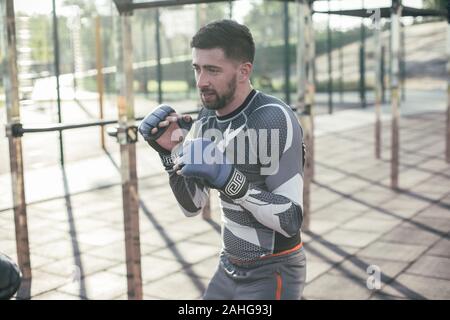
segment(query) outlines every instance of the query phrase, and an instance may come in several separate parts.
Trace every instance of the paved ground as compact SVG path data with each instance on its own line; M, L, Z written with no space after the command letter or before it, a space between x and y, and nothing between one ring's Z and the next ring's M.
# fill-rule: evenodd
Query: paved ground
M306 299L450 299L450 165L444 161L445 97L444 93L424 94L411 93L402 109L400 191L394 193L389 187L390 165L389 161L390 127L387 105L384 112L382 160L373 158L373 110L345 110L331 116L323 115L316 118L316 174L312 192L311 230L304 234L308 263L307 284L304 294ZM114 141L108 140L109 156L98 148L98 130L84 129L79 134L67 133L65 140L69 160L63 172L58 165L54 133L50 142L36 136L25 142L26 189L33 278L31 293L33 299L126 299L126 272L124 258L122 202L117 147ZM167 178L154 154L143 143L138 142L139 191L141 199L140 222L144 295L146 299L199 299L215 269L220 245L220 220L216 195L212 197L213 221L208 222L199 218L184 218L167 184ZM0 175L0 250L15 258L15 240L9 175L4 173ZM381 272L381 289L370 290L367 286L368 267Z

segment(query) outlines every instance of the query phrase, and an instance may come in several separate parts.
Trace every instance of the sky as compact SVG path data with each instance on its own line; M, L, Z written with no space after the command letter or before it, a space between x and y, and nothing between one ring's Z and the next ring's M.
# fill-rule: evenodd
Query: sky
M348 9L357 9L361 8L364 1L364 8L373 8L383 6L390 6L391 0L332 0L328 1L316 1L314 4L314 10L328 10L329 5L331 10ZM41 0L37 1L33 0L15 0L14 2L16 11L22 11L31 14L50 14L52 10L52 0ZM260 2L264 0L240 0L233 2L233 18L240 22L243 22L243 18L251 8L253 2ZM337 16L330 15L330 24L332 28L347 29L354 27L360 24L360 18L346 17L344 18ZM403 0L403 5L419 8L423 6L423 0ZM328 19L327 15L321 14L314 14L314 23L321 25L325 25ZM112 0L96 0L100 8L109 10ZM59 5L62 3L62 0L56 0L57 12L63 13Z

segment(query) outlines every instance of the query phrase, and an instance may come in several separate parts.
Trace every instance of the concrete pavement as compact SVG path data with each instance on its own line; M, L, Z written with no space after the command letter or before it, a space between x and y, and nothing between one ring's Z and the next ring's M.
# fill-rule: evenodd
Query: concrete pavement
M384 115L382 160L374 160L373 131L373 110L348 110L318 117L316 123L316 175L312 190L311 231L303 233L308 263L307 284L304 294L306 299L450 299L450 165L444 161L444 102L431 105L432 110L418 110L416 98L402 106L403 117L401 121L400 191L390 190L390 127L388 110ZM26 169L27 208L33 277L31 293L33 299L126 299L126 274L121 190L117 147L113 140L107 144L110 155L95 151L91 157L81 157L68 162L64 171L56 164ZM140 220L144 299L199 299L216 267L220 245L220 218L216 193L212 198L213 221L204 221L199 217L185 218L177 206L157 157L143 142L138 142L138 159L139 190L141 199ZM0 176L0 250L16 259L14 228L8 173ZM93 130L79 138L85 142L92 138ZM40 152L35 145L34 151L31 145L25 152ZM378 273L380 277L380 289L376 286ZM372 290L367 287L368 282L376 285Z

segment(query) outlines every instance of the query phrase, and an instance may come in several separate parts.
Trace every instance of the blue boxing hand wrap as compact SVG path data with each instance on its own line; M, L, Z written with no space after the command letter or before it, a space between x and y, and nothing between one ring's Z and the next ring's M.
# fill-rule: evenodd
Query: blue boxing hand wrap
M156 141L159 138L164 134L169 126L161 128L157 126L160 122L165 120L167 116L171 114L176 112L173 108L168 105L162 104L157 107L144 118L140 124L138 129L140 133L144 139L150 146L158 152L161 158L163 164L166 170L170 170L173 166L173 157L170 150L167 150L160 146ZM181 117L177 122L180 128L188 131L191 127L191 123L186 121ZM158 131L154 134L150 133L154 128L158 128Z
M246 193L248 189L248 183L246 177L239 171L233 165L211 140L200 138L186 141L179 159L182 175L188 177L194 177L202 179L211 187L219 190L231 198L235 199L243 197Z
M22 275L20 270L16 263L7 256L0 252L0 300L4 300L9 299L16 293L20 286L22 279Z

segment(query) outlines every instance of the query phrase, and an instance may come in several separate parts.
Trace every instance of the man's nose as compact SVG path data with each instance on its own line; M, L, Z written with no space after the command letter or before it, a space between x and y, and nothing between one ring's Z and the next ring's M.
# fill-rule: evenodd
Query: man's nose
M209 80L205 73L201 72L199 72L197 76L197 87L200 89L205 88L209 86Z

